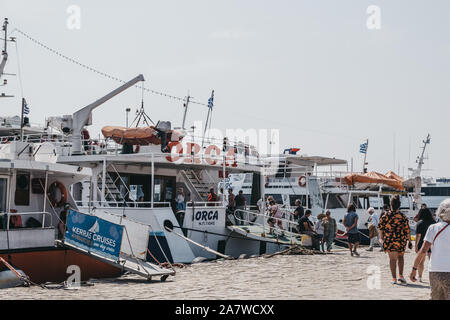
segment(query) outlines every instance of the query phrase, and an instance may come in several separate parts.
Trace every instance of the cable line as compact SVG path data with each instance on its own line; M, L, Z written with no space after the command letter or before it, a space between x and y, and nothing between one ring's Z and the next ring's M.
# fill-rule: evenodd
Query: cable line
M24 36L26 38L39 46L68 61L81 67L104 77L119 82L124 83L128 82L114 76L98 70L67 56L37 40L21 30L16 27L10 34L17 32ZM135 87L140 88L144 90L153 94L162 96L176 100L185 102L187 98L183 98L147 88L143 86L135 85ZM208 104L190 100L190 103L196 104L208 107Z

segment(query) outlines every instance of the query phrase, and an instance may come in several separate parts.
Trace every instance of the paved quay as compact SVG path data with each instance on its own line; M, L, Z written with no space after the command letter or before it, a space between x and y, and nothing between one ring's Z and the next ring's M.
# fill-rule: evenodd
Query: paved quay
M269 258L260 257L240 260L224 261L224 260L194 264L177 270L176 277L170 277L163 283L156 280L148 282L135 275L125 275L116 279L92 279L93 286L83 286L76 290L52 289L43 289L39 287L23 287L0 290L0 300L13 299L66 299L70 300L97 299L201 299L261 299L266 300L289 299L355 299L388 300L413 299L428 300L430 295L427 266L424 273L424 283L411 283L408 276L415 256L409 249L405 255L405 277L408 281L408 285L392 285L387 255L377 250L369 253L362 248L360 257L351 257L348 251L338 250L331 254L321 255L280 255Z

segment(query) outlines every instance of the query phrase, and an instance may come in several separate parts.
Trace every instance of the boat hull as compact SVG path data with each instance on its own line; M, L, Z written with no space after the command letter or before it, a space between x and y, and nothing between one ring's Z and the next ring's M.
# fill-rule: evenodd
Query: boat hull
M20 250L0 251L0 256L11 264L23 271L29 277L31 281L37 283L54 282L59 283L67 280L71 274L67 273L68 267L72 265L78 266L81 272L80 276L82 281L86 281L92 278L109 278L119 276L123 270L72 250L58 247L51 248L47 248L28 250Z

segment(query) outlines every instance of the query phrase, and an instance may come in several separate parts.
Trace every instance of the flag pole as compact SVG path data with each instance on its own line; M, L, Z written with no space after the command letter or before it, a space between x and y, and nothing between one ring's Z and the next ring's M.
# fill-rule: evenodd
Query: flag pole
M363 171L363 173L366 173L366 167L365 169L366 163L367 153L368 149L368 145L369 139L367 139L366 142L366 146L364 156Z
M202 139L202 147L203 149L207 128L208 130L208 123L210 120L211 115L212 117L212 113L214 94L214 90L212 90L211 96L208 101L208 110L206 122L204 131Z
M22 143L23 141L23 134L24 118L24 112L25 100L22 96L22 103L21 116L20 133L20 137Z

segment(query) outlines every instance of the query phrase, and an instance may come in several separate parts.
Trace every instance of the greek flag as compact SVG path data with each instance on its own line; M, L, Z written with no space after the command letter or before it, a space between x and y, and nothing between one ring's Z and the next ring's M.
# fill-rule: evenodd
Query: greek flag
M30 110L25 99L24 98L23 103L24 103L23 112L26 116L27 115L30 113Z
M208 100L208 109L209 107L212 111L213 106L214 96L214 92L213 90L211 96Z
M360 153L361 153L365 154L367 151L368 144L367 142L365 143L360 145Z

